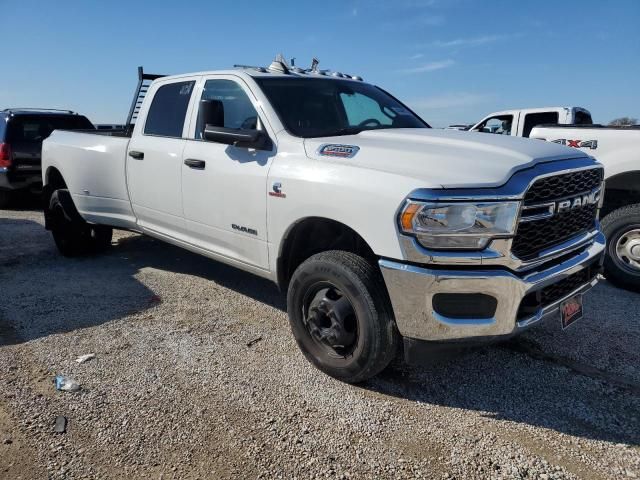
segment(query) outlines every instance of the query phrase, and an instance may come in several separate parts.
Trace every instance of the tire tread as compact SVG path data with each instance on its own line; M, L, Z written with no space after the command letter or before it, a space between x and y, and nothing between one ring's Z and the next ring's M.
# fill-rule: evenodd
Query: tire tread
M305 270L311 263L324 262L347 270L361 283L360 290L370 307L376 314L377 328L382 330L377 337L377 341L372 350L371 360L358 374L348 377L340 377L340 379L349 383L358 383L366 380L376 375L386 368L398 353L399 345L399 335L397 331L386 288L379 270L373 264L362 257L351 252L338 250L330 250L313 255L306 260L295 270L294 277L297 272Z

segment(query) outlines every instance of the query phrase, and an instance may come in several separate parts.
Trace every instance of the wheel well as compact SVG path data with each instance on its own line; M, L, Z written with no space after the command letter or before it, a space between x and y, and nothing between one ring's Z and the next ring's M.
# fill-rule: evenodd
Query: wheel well
M59 170L54 167L48 167L45 177L45 184L43 187L42 198L45 221L45 228L49 229L51 224L51 214L49 210L49 205L51 196L55 191L55 190L68 188L62 175Z
M371 248L361 236L351 228L334 220L318 217L308 217L294 225L285 236L277 262L278 284L283 291L287 289L291 277L296 268L309 257L320 252L330 250L341 250L351 252L371 260L375 260L376 256Z
M54 167L49 167L47 171L45 179L46 179L46 185L51 186L54 190L62 188L66 188L66 184L62 175L58 169Z
M630 171L615 175L606 180L605 187L604 201L601 213L601 217L621 207L632 204L640 203L640 171Z

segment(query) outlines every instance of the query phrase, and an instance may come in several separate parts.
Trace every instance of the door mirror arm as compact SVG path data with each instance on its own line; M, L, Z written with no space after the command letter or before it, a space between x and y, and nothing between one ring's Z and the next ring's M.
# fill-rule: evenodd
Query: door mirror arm
M255 130L235 129L215 126L207 123L204 130L203 135L205 140L213 142L226 144L241 148L251 148L261 150L271 150L271 141L268 135L263 130Z

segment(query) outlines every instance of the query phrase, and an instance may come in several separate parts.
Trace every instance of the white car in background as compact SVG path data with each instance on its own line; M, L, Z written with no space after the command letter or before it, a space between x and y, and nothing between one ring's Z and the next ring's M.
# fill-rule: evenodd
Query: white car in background
M544 108L535 108L508 110L491 113L469 129L471 131L523 137L529 137L532 129L537 125L556 124L576 124L581 125L592 124L592 119L591 114L587 109L580 107L548 107Z

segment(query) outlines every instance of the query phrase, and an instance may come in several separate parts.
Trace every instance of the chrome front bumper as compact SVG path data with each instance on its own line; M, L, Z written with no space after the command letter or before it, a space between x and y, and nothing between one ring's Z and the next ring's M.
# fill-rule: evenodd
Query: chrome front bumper
M390 297L399 331L406 338L434 341L446 341L512 335L551 315L558 315L560 304L569 297L587 291L597 283L597 278L591 279L560 298L539 308L537 312L517 320L520 305L525 296L554 284L591 266L596 262L602 265L606 237L599 232L591 245L573 256L547 269L530 271L519 276L505 269L480 269L463 268L451 269L443 268L431 269L383 259L379 263ZM433 296L439 293L469 293L490 295L498 301L494 316L488 318L448 318L436 312L433 307Z

